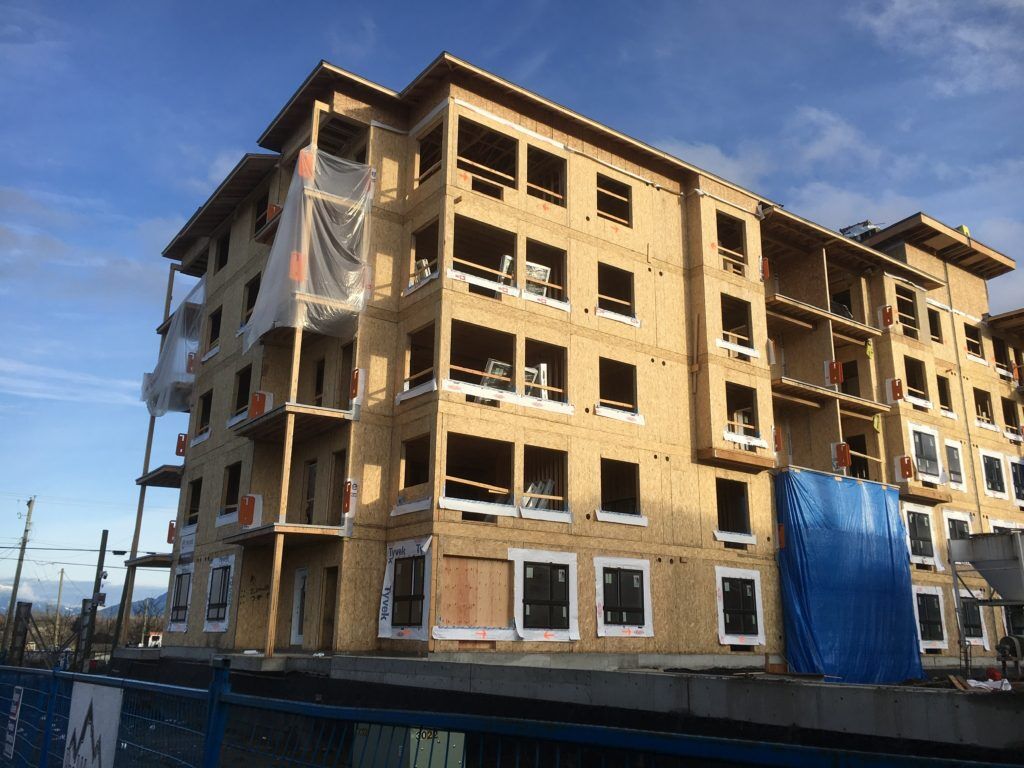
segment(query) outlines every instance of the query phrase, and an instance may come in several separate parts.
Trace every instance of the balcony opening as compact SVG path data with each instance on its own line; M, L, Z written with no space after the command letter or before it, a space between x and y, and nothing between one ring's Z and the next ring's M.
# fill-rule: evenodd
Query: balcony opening
M831 313L848 319L854 319L852 299L852 293L850 287L843 290L833 292L830 298L830 309Z
M977 421L990 425L994 425L994 421L990 395L986 391L975 388L974 392L975 410Z
M237 416L245 414L249 406L250 391L251 387L252 367L250 364L237 372L235 376L233 399L233 408L232 415Z
M842 393L856 397L861 397L860 390L858 362L855 360L842 362L842 374L843 380L838 387Z
M632 227L631 210L631 187L627 184L620 182L601 174L597 174L597 216L628 227Z
M907 394L922 401L928 401L928 393L927 380L924 362L908 356L904 356L904 364L906 379L906 388ZM914 408L921 409L924 407L914 403Z
M243 291L243 309L241 326L245 326L248 323L252 315L259 292L261 280L261 274L258 274L245 284Z
M504 505L513 505L512 489L513 443L450 432L447 439L447 452L444 485L444 497L459 500ZM495 516L484 511L469 511L463 510L462 520L485 522L495 522Z
M602 263L598 263L598 309L632 318L636 316L634 304L634 276L631 272Z
M454 380L510 392L514 391L515 336L510 334L453 319L451 335L451 358L449 367L450 377ZM467 401L497 406L499 401L467 395Z
M634 413L638 412L636 392L636 370L635 366L622 362L606 358L599 358L599 405L605 407Z
M566 493L568 469L567 452L526 445L524 449L524 458L523 509L568 512Z
M439 223L436 219L413 234L412 268L408 284L410 288L431 278L438 271L439 237Z
M1019 410L1014 399L1005 398L1001 398L1002 404L1003 423L1006 430L1020 435L1020 423Z
M316 460L309 460L304 463L303 468L303 475L301 513L303 523L310 524L314 523L315 512L316 492L318 469L318 464Z
M933 342L938 343L942 343L943 339L941 320L941 313L936 309L932 308L928 308L927 313L930 337Z
M745 534L751 534L749 518L748 488L746 483L722 478L716 478L716 493L718 524L718 531L723 532ZM745 550L748 546L743 543L725 541L724 547Z
M895 289L898 320L902 328L902 334L914 339L919 339L919 325L916 301L913 289L897 285Z
M996 366L1004 371L1012 371L1013 365L1007 343L1002 339L994 336L992 339L994 358Z
M949 378L942 376L936 376L936 380L938 399L940 407L943 411L949 412L953 411Z
M431 462L430 445L430 434L425 434L402 442L402 489L429 483Z
M503 197L503 187L515 188L517 184L516 176L517 158L517 141L513 138L462 117L460 117L458 123L457 167L470 175L472 190L500 199Z
M723 335L723 340L729 344L749 349L753 347L753 343L750 316L750 303L724 294L721 297L721 307ZM750 355L727 347L728 357L744 361L750 361Z
M326 364L326 360L322 358L315 361L314 379L312 403L317 406L324 406L324 393Z
M404 380L404 392L435 379L434 366L435 324L432 323L407 335L407 375Z
M196 478L188 484L186 515L185 526L193 526L197 524L199 520L202 492L202 478Z
M526 269L524 294L562 301L566 300L566 251L532 240L527 240L526 249Z
M567 402L567 389L565 377L566 369L566 351L563 347L533 340L525 339L525 361L524 378L526 395L556 402Z
M466 274L499 286L515 286L515 266L516 234L460 216L456 216L454 228L453 259L456 269ZM500 297L500 291L470 283L469 292L495 298Z
M347 471L347 452L342 450L332 453L330 501L330 516L327 523L335 526L340 525L345 513L344 507L346 495Z
M980 329L977 327L964 324L966 349L967 353L979 358L983 358L983 348Z
M719 211L716 214L717 237L719 254L722 259L722 266L725 271L741 276L745 275L747 263L747 255L744 221Z
M527 147L527 182L526 186L528 194L553 204L564 207L566 203L565 191L566 163L565 159L532 146Z
M726 383L726 408L727 414L726 431L731 434L744 439L739 441L745 450L753 451L755 446L747 442L748 438L756 439L760 437L757 426L756 391L752 388L732 383Z
M862 434L856 435L844 435L845 441L849 448L851 456L850 459L851 463L848 469L848 476L866 480L870 479L870 471L868 453L867 440L866 436Z
M235 513L238 511L242 465L240 461L226 467L224 471L224 480L222 504L219 515L223 516Z
M212 410L212 401L213 393L211 389L199 397L198 404L196 437L209 432Z
M225 231L218 239L216 245L215 273L219 272L227 266L229 260L230 246L230 224Z
M318 149L335 156L358 163L365 163L367 158L366 149L369 129L357 123L347 121L337 116L332 116L321 124L318 135Z
M417 184L422 185L426 179L433 175L441 168L443 152L443 123L439 123L424 134L419 140Z
M601 477L601 511L640 516L639 488L639 465L635 463L602 458L600 467Z

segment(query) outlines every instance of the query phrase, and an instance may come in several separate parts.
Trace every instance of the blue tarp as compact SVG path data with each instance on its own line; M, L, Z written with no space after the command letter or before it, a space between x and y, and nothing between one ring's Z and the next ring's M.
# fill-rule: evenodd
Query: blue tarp
M913 600L905 529L899 514L898 490L887 486L805 470L790 470L779 473L775 482L776 506L783 537L778 555L786 637L786 655L791 670L802 673L818 673L850 683L893 683L923 677Z

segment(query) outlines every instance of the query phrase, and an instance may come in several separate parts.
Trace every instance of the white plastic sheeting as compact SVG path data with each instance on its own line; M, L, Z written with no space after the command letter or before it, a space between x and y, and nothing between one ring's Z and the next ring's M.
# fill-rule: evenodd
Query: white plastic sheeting
M269 331L277 327L300 328L336 337L351 337L354 333L356 316L365 306L370 280L366 257L370 207L372 203L374 173L368 165L354 163L308 147L300 151L251 318L246 327L243 346L247 350Z
M192 390L195 380L194 367L197 363L202 323L205 288L201 279L192 289L171 316L155 369L150 373L144 374L141 396L151 414L158 417L170 412L187 412L190 408Z

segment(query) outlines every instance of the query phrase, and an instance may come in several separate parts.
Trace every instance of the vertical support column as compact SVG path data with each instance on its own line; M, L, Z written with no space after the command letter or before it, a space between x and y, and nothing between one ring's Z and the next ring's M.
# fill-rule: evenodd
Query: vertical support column
M269 658L273 656L276 642L276 629L279 607L281 569L282 565L284 537L283 533L275 533L274 536L271 577L271 588L269 599L266 636L264 650L264 657Z
M209 688L209 694L207 702L208 709L203 750L202 764L203 768L215 768L220 765L220 756L228 715L228 706L221 697L230 692L229 663L228 659L219 659L214 662L213 674Z

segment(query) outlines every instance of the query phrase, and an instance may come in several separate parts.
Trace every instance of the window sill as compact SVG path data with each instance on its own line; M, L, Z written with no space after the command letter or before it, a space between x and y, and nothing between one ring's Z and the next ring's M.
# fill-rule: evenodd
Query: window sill
M226 423L226 428L231 428L248 419L248 406L245 409L228 419Z
M904 398L908 404L929 410L933 408L933 403L929 400L921 398L908 394Z
M1009 380L1013 380L1014 377L1012 371L1002 367L996 363L995 369L998 375L1002 378Z
M220 346L218 344L207 351L201 358L201 362L205 363L206 362L218 354L220 350Z
M519 638L514 627L468 627L440 626L434 625L431 634L433 639L442 640L504 641L517 641Z
M442 384L442 390L450 392L454 392L476 397L486 400L491 400L499 402L514 402L519 398L515 392L452 379L443 379Z
M433 502L432 496L427 498L397 503L391 512L389 517L397 517L408 514L424 511L431 509Z
M641 426L645 425L644 417L638 413L595 404L594 411L595 415L613 419Z
M974 424L977 428L988 430L989 431L998 432L1002 431L994 424L975 419Z
M522 298L526 301L535 303L553 308L567 313L571 312L571 305L566 301L551 298L533 293L527 289L522 292Z
M524 628L520 631L517 631L517 635L524 641L559 642L570 642L579 640L578 631L561 629Z
M988 367L989 365L988 361L983 358L976 355L970 352L966 352L967 359L984 366Z
M634 316L630 316L604 309L600 307L595 307L595 316L601 317L637 328L641 328L641 321Z
M405 401L410 400L421 395L436 391L437 389L437 382L435 378L427 381L406 390L398 394L395 399L395 404L397 405Z
M575 414L575 407L568 403L537 397L530 395L518 396L518 403L523 406L565 415L571 416Z
M181 537L193 534L197 531L198 523L194 523L188 525L182 526L182 528L178 531L178 535Z
M958 417L956 413L950 410L945 409L940 407L940 415L946 418L953 420L958 420Z
M166 627L165 631L169 633L183 633L187 632L187 620L184 622L178 622L168 623Z
M641 527L647 527L649 522L647 518L641 514L631 514L608 511L601 509L596 509L596 519L599 521Z
M1005 492L990 491L992 490L984 489L984 493L986 497L991 498L1003 500L1009 500L1009 495Z
M536 520L572 524L571 511L545 510L523 506L519 506L519 513L522 518L532 520Z
M757 541L756 535L749 533L732 532L715 530L714 535L715 540L731 543L741 544L756 545Z
M513 285L508 285L472 275L457 269L449 268L447 271L447 277L456 281L466 283L512 297L517 297L521 294L519 288Z
M760 358L760 354L758 350L721 339L716 339L716 347L723 349L739 354L744 355L752 359Z
M1004 430L1003 434L1005 438L1011 442L1016 444L1020 444L1024 443L1024 437L1021 436L1019 432L1015 432L1008 430Z
M944 650L948 649L948 642L945 640L920 640L919 643L921 653L927 650L936 650L934 649Z
M767 444L762 438L744 435L725 430L723 433L723 440L745 446L750 446L758 448L767 448Z
M517 517L517 508L513 505L442 496L439 500L438 506L443 509L489 515L511 517Z
M189 448L194 447L204 442L209 439L211 435L211 432L208 427L205 431L199 434L190 441Z
M920 556L911 554L909 557L911 563L917 565L924 565L934 567L936 566L936 558L933 556Z
M225 619L224 621L210 622L204 623L203 632L206 633L225 633L228 629L228 623Z
M439 277L439 272L435 270L428 276L408 286L402 291L401 295L404 297L410 295Z
M227 514L218 514L215 523L215 527L219 528L220 527L238 523L238 513L237 510Z

